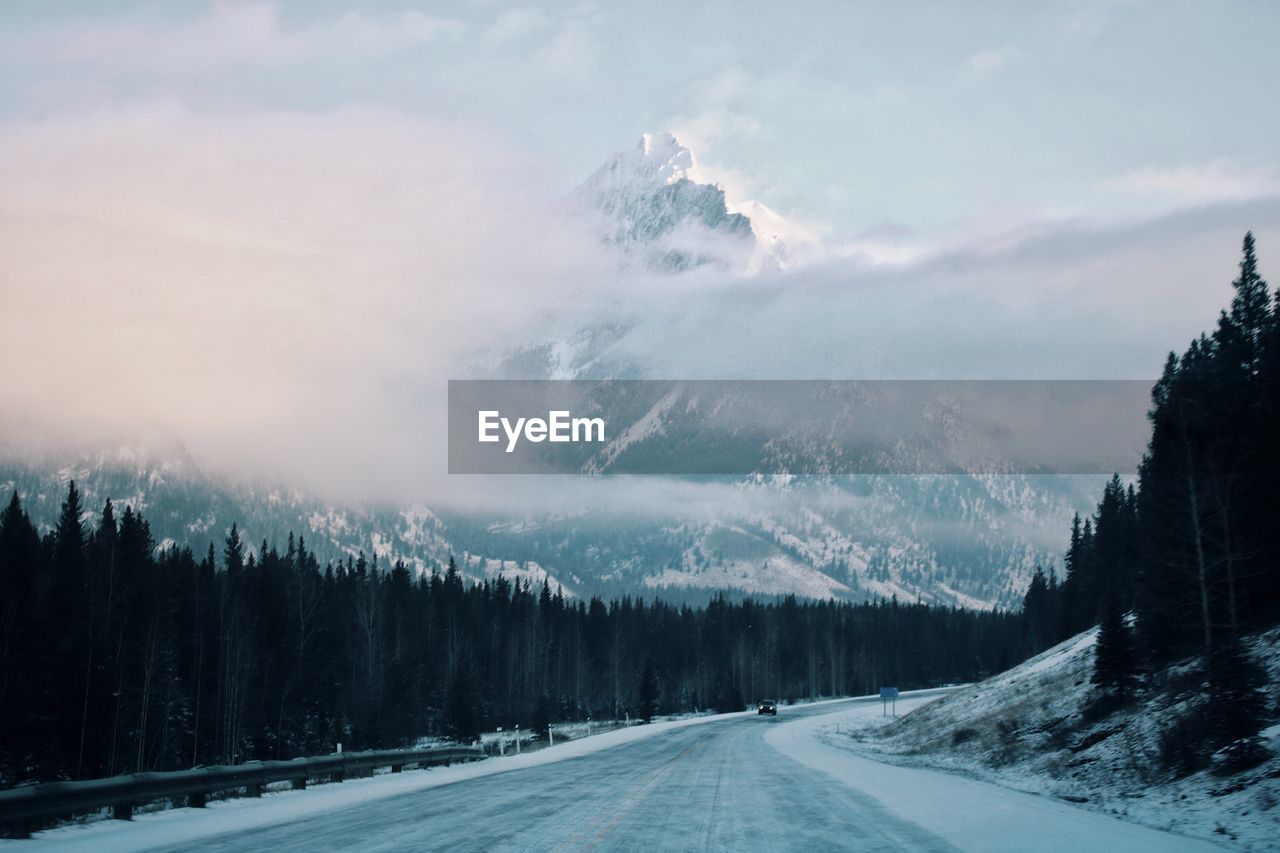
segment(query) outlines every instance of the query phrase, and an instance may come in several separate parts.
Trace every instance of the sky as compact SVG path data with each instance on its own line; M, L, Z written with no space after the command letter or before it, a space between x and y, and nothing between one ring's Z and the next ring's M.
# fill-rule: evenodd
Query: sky
M542 163L549 181L570 187L606 155L648 131L671 129L699 155L705 170L740 196L759 198L787 215L845 234L889 227L930 230L983 218L1145 213L1175 205L1276 191L1279 115L1268 107L1280 75L1280 10L1267 2L1142 2L1138 0L1055 0L1043 3L808 3L801 12L778 3L679 3L506 5L495 3L60 3L6 2L0 108L8 118L39 119L89 109L159 101L180 102L197 111L292 110L320 114L357 105L463 123L488 131Z
M0 12L0 356L24 368L0 389L0 413L74 433L165 428L209 458L256 470L283 459L312 470L319 460L417 474L437 463L403 464L433 442L429 414L448 379L508 347L561 337L602 316L636 323L624 345L664 376L913 376L1148 377L1226 304L1243 231L1257 231L1264 275L1280 238L1280 117L1271 107L1280 75L1280 7L1270 3L1062 0L1034 3L637 4L361 3L50 3L9 0ZM759 201L821 237L829 252L798 270L750 278L705 271L663 280L621 276L607 252L567 221L557 202L611 153L667 129L695 152L701 177L722 184L732 202ZM351 451L376 434L379 460Z

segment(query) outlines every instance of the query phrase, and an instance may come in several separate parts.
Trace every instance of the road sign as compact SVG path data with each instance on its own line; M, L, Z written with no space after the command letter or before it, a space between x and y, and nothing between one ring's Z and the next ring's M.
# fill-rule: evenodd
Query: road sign
M898 697L899 691L897 687L880 687L880 697L882 700L882 716L888 714L889 710L889 704L892 703L893 716L896 716L896 698Z
M899 691L897 687L882 687L880 690L880 697L883 699L896 699L898 695Z

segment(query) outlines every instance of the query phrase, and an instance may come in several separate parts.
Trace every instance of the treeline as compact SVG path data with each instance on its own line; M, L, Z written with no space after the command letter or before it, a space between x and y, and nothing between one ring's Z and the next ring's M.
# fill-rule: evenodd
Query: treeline
M466 739L497 725L543 729L550 721L741 707L748 701L871 692L884 683L907 688L976 679L1010 663L1022 649L1017 616L887 603L855 605L785 599L774 603L717 599L701 609L628 599L581 601L549 588L497 580L468 585L455 566L425 575L360 557L321 567L302 539L291 536L283 553L266 543L249 550L234 526L220 549L198 557L185 547L156 548L145 519L127 506L120 515L109 501L90 525L73 482L55 528L41 537L14 493L0 522L0 782L76 778L332 752L339 741L348 749L404 745L434 734Z
M1139 470L1137 489L1112 479L1093 518L1074 522L1062 580L1038 570L1024 601L1024 628L1030 647L1041 649L1101 622L1096 683L1111 693L1138 684L1138 676L1187 657L1198 657L1206 667L1205 687L1193 711L1203 718L1184 722L1170 747L1186 770L1204 763L1214 750L1233 743L1246 752L1269 710L1259 688L1262 675L1240 641L1248 634L1280 623L1280 380L1280 292L1273 301L1258 270L1254 238L1247 233L1231 306L1220 314L1216 329L1195 339L1181 357L1171 352L1152 392L1151 437Z

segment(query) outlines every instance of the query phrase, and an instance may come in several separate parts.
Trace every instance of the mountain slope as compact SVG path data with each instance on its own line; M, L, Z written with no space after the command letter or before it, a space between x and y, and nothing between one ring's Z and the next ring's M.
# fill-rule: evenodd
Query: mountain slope
M245 543L256 549L264 539L282 549L292 531L324 562L364 554L386 566L398 558L420 573L441 569L455 554L465 575L477 580L501 575L564 588L571 595L659 592L679 600L700 600L718 590L856 600L886 598L985 608L1018 603L1036 564L1051 561L1071 513L1095 497L1094 478L1053 478L1052 482L1000 477L872 478L800 481L783 478L753 482L685 483L681 489L719 508L692 514L679 504L643 515L602 507L575 512L475 513L420 505L346 506L329 504L295 490L247 486L206 475L187 459L162 460L127 450L69 460L0 462L0 491L18 490L34 521L47 529L53 524L71 478L82 490L86 524L93 524L106 498L144 512L157 543L187 545L200 555L213 543L217 551L231 523L240 525Z
M1196 660L1154 675L1132 704L1104 717L1088 710L1097 630L1092 628L989 680L964 688L908 714L875 734L863 730L844 735L829 734L832 741L895 763L940 767L1021 790L1062 798L1153 827L1239 845L1246 850L1271 849L1280 808L1280 725L1266 731L1272 755L1261 766L1220 776L1207 769L1182 777L1161 767L1162 736L1187 709L1203 677ZM1267 665L1271 694L1280 682L1280 631L1272 630L1247 642L1254 658Z

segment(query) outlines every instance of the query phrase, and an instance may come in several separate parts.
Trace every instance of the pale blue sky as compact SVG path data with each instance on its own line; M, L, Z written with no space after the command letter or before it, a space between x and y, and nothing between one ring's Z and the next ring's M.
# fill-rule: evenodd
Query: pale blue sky
M178 101L198 110L327 110L374 105L481 129L544 164L548 183L572 186L609 153L649 130L675 129L733 195L758 199L793 217L848 235L889 225L925 231L984 223L1010 227L1046 216L1119 216L1268 193L1279 184L1280 116L1274 108L1280 76L1280 4L1265 2L1062 0L1040 3L665 3L571 4L283 2L272 4L10 2L3 9L0 109L9 117L36 117L158 100Z

